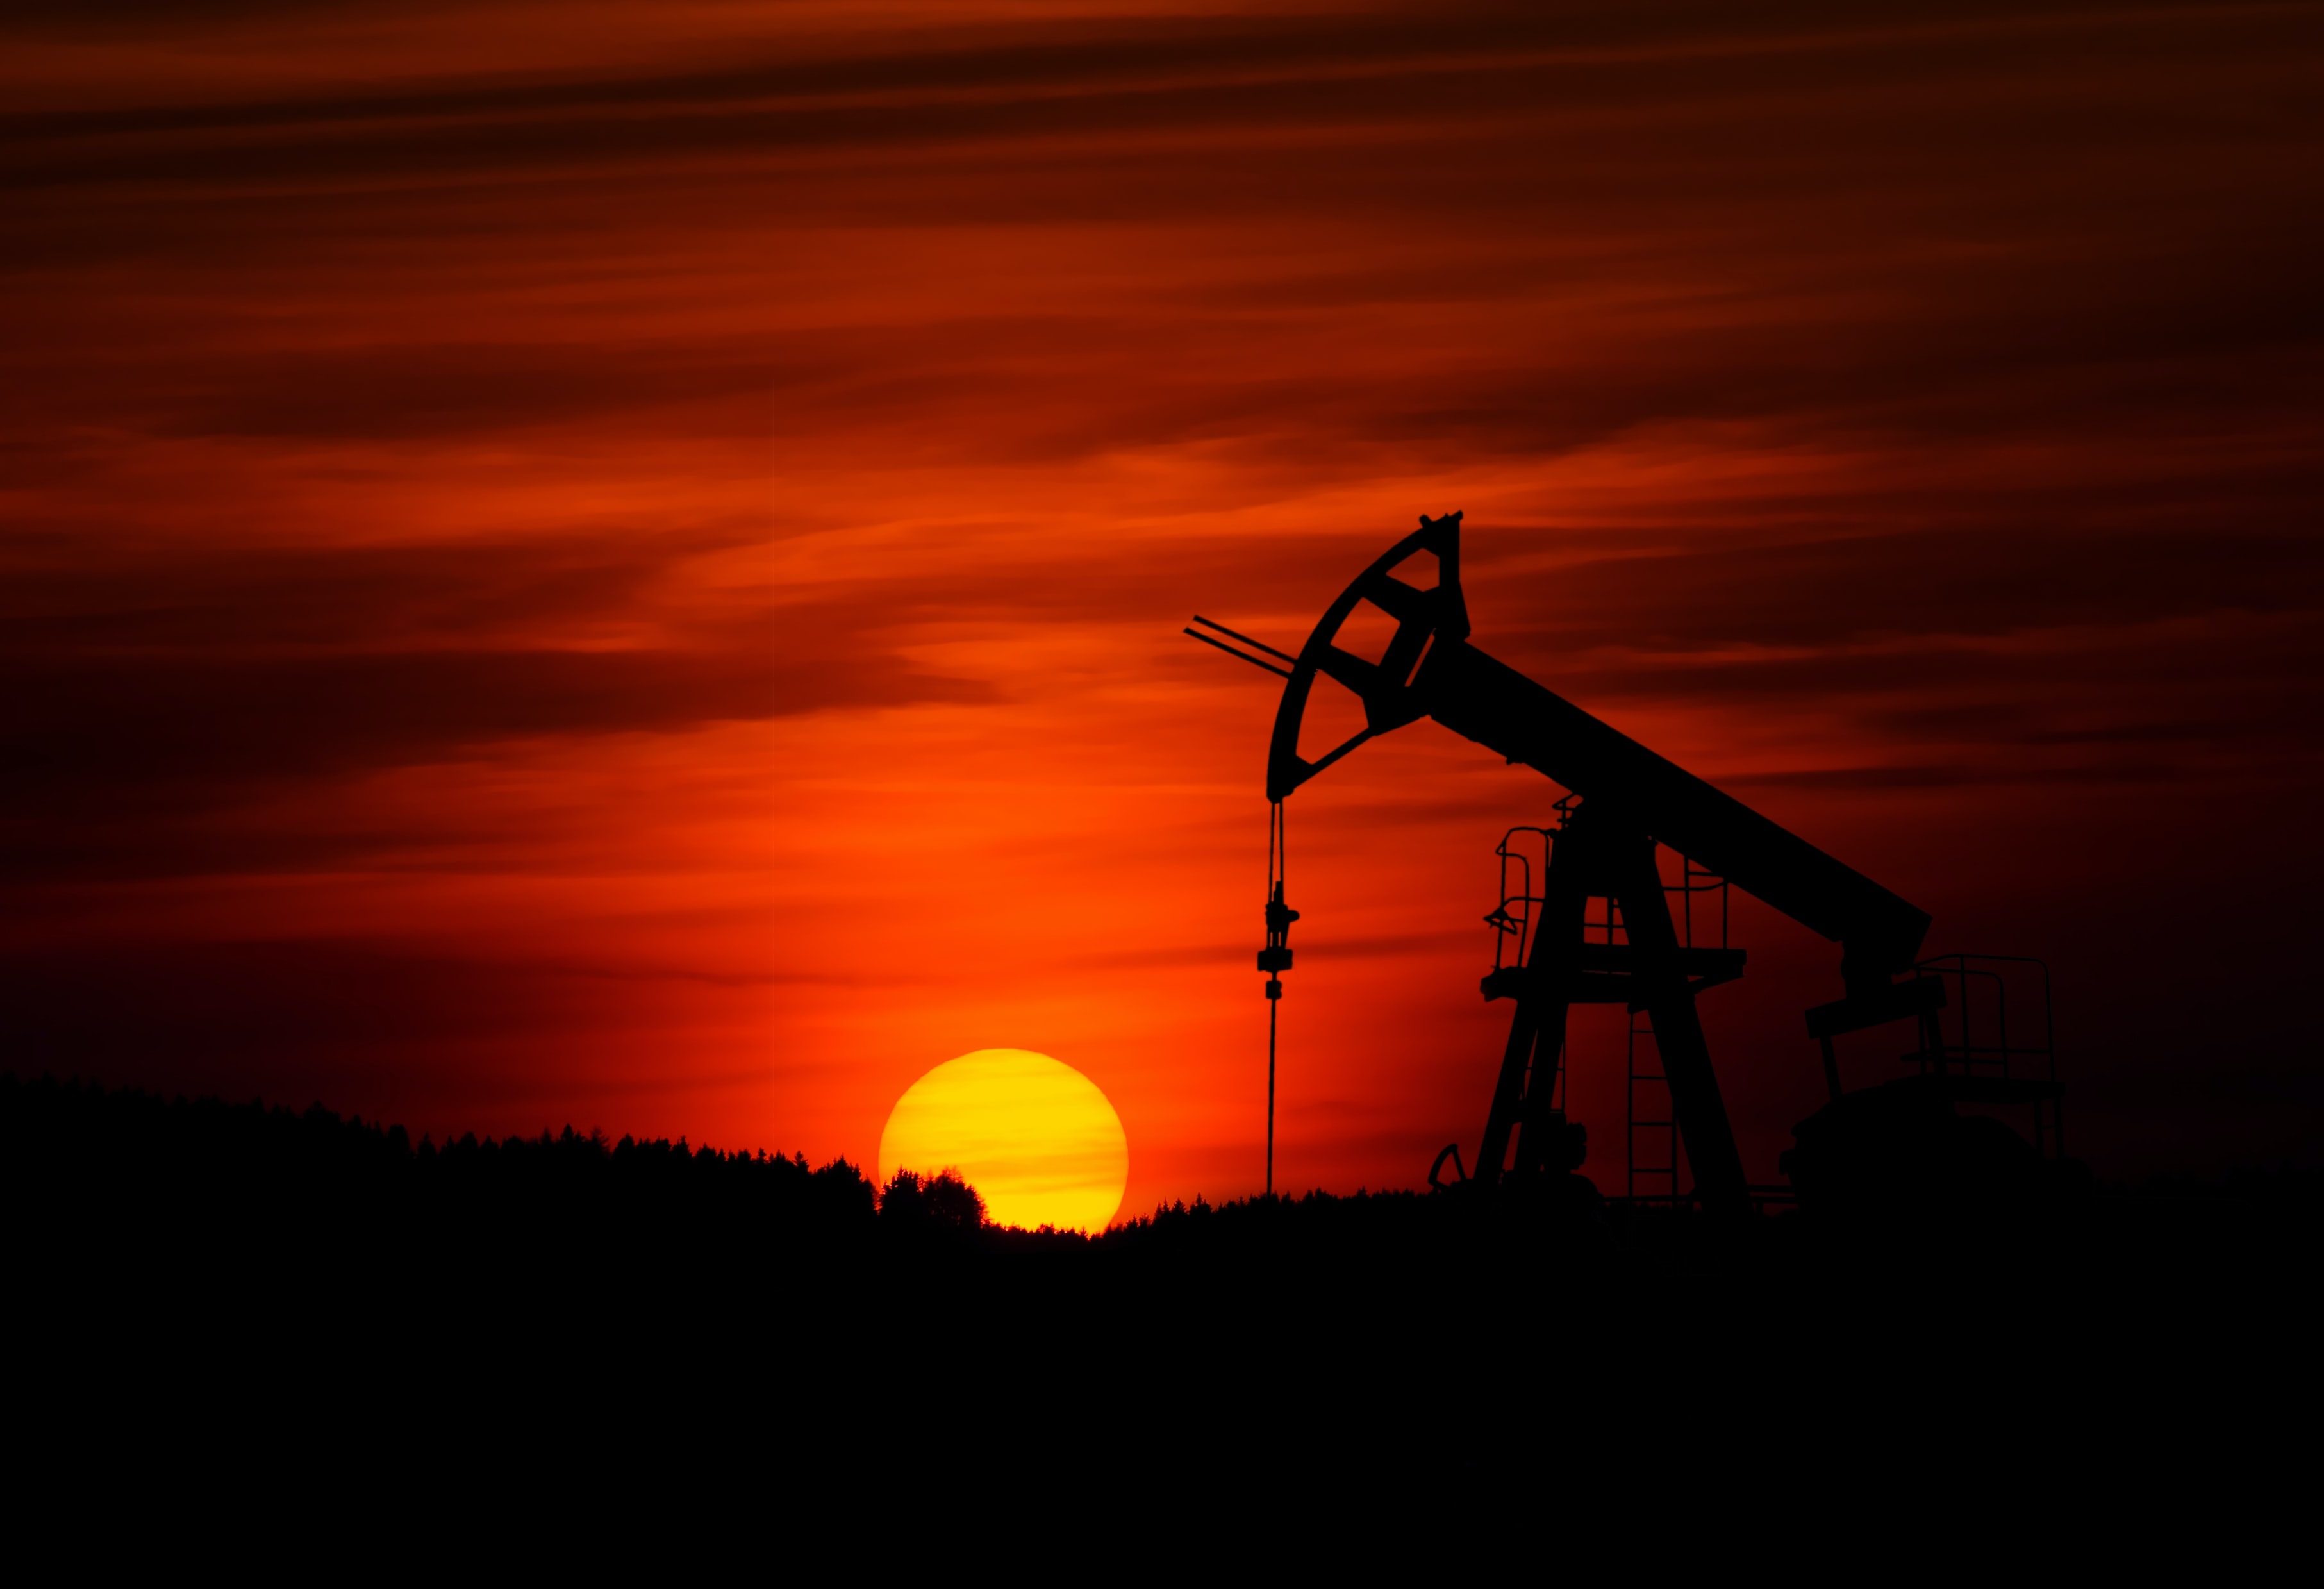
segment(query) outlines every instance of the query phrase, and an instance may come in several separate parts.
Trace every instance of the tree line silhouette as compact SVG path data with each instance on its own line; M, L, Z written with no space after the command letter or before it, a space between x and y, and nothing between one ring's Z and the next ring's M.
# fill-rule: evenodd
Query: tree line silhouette
M70 1239L215 1240L234 1233L336 1245L407 1230L456 1245L557 1239L735 1241L827 1250L954 1241L1017 1252L1143 1244L1161 1251L1213 1239L1230 1245L1265 1215L1264 1201L1176 1203L1100 1233L993 1227L981 1196L954 1169L899 1170L883 1187L844 1157L813 1167L803 1155L746 1151L565 1129L527 1136L412 1140L405 1127L330 1112L156 1095L45 1076L28 1081L0 1074L0 1174L20 1227ZM1268 1205L1328 1246L1416 1215L1423 1199L1412 1193L1313 1194Z
M113 1452L136 1420L90 1419L87 1397L119 1393L144 1418L182 1400L201 1439L227 1438L269 1405L359 1441L425 1440L429 1457L499 1464L536 1437L602 1463L608 1442L664 1462L687 1443L666 1420L687 1408L717 1423L720 1462L739 1444L829 1464L829 1432L856 1426L1010 1427L1047 1404L1109 1429L1177 1427L1193 1408L1238 1406L1203 1427L1234 1429L1248 1413L1355 1420L1345 1447L1433 1460L1471 1402L1523 1392L1539 1357L1557 1360L1544 1383L1560 1409L1675 1428L1713 1385L1760 1387L1771 1426L1794 1419L1814 1387L1876 1385L1901 1353L2021 1382L2029 1362L2107 1389L2147 1384L2155 1361L2276 1364L2305 1353L2318 1179L2282 1173L2122 1189L2021 1241L1988 1227L1939 1233L1822 1228L1797 1215L1725 1227L1697 1216L1455 1189L1175 1201L1097 1233L997 1228L957 1173L902 1171L880 1186L855 1163L572 1131L438 1142L362 1117L0 1076L1 1259L19 1381L78 1399L76 1426Z
M401 1224L467 1240L514 1236L594 1236L752 1233L825 1241L869 1233L877 1224L881 1197L871 1178L844 1158L812 1168L803 1156L696 1148L687 1141L544 1130L539 1136L412 1141L404 1126L340 1115L316 1104L304 1110L154 1095L44 1076L31 1081L0 1076L0 1176L26 1225L85 1233L218 1234L233 1228L280 1237L377 1235ZM897 1200L899 1219L915 1217L909 1196Z
M603 1261L810 1264L949 1254L1096 1261L1165 1270L1205 1263L1268 1275L1333 1267L1443 1276L1550 1249L1568 1265L1649 1250L1658 1262L1724 1242L1702 1221L1645 1210L1603 1209L1579 1217L1570 1200L1390 1191L1172 1203L1096 1233L993 1227L978 1192L950 1169L899 1170L883 1187L844 1157L814 1167L804 1157L564 1130L530 1136L412 1141L404 1127L331 1112L159 1095L74 1080L0 1075L0 1174L21 1258L140 1260L258 1267L374 1263L383 1252L438 1264L470 1261L493 1270ZM2062 1233L2084 1248L2178 1243L2195 1248L2246 1236L2275 1252L2311 1242L2323 1198L2317 1176L2284 1171L2212 1179L2163 1178L2031 1234L2052 1250ZM1799 1261L1802 1220L1756 1221L1757 1262ZM1997 1233L1985 1225L1956 1236L1991 1248Z
M0 1178L26 1257L57 1265L141 1264L259 1280L293 1269L310 1273L405 1263L508 1277L528 1268L691 1263L725 1271L985 1257L1169 1270L1219 1264L1264 1270L1406 1261L1426 1249L1448 1262L1478 1234L1452 1201L1406 1191L1170 1203L1100 1233L995 1227L976 1189L951 1169L899 1170L882 1186L844 1157L816 1167L802 1155L735 1150L566 1128L536 1135L414 1141L404 1127L328 1111L164 1096L78 1081L0 1076Z

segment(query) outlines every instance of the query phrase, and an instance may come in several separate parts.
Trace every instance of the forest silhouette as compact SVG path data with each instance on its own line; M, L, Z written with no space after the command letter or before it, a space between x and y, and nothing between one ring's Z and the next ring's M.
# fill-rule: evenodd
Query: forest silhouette
M2012 1385L2038 1370L2044 1393L2105 1410L2163 1362L2252 1378L2301 1352L2320 1198L2317 1178L2281 1174L2098 1189L2027 1223L1837 1224L1795 1212L1730 1221L1575 1198L1568 1183L1176 1201L1096 1233L994 1227L973 1187L943 1166L876 1181L854 1163L576 1131L437 1141L363 1117L0 1075L0 1184L8 1209L5 1258L18 1362L59 1394L164 1395L198 1409L189 1427L227 1427L270 1405L332 1430L396 1427L436 1403L478 1411L474 1461L537 1438L585 1453L611 1415L638 1454L662 1448L657 1409L690 1409L721 1445L770 1438L784 1448L888 1420L999 1428L1049 1413L1105 1435L1273 1408L1284 1421L1424 1449L1461 1407L1508 1395L1636 1434L1738 1399L1755 1427L1788 1427L1817 1397L1835 1407L1909 1356L1915 1382Z
M1988 1420L2031 1395L2045 1418L2137 1434L2166 1390L2182 1406L2261 1405L2282 1365L2302 1354L2319 1195L2316 1178L2280 1174L2101 1189L2026 1226L1832 1226L1796 1212L1731 1222L1576 1199L1565 1183L1175 1202L1095 1233L994 1227L973 1186L944 1167L874 1180L854 1163L572 1130L439 1142L363 1117L0 1075L0 1187L8 1200L4 1271L20 1383L50 1399L50 1449L81 1451L79 1472L109 1472L157 1418L199 1444L283 1427L291 1466L355 1449L495 1497L530 1470L688 1471L713 1494L771 1462L788 1495L797 1469L889 1493L886 1441L1053 1427L1079 1431L1066 1462L1142 1439L1304 1432L1343 1458L1381 1464L1406 1500L1438 1481L1457 1437L1485 1453L1537 1439L1532 1413L1654 1460L1678 1430L1713 1427L1780 1443L1822 1417L1889 1430ZM944 1483L972 1476L946 1446Z
M1553 1255L1562 1270L1800 1273L1897 1255L1924 1264L1932 1252L2054 1265L2077 1256L2137 1268L2158 1257L2310 1251L2324 1187L2313 1174L2254 1171L2208 1182L2178 1177L2107 1189L2003 1222L1984 1212L1953 1221L1821 1222L1794 1215L1751 1219L1740 1232L1679 1211L1628 1208L1578 1197L1567 1180L1480 1196L1477 1187L1173 1203L1097 1233L993 1226L978 1193L950 1168L900 1170L882 1187L844 1157L814 1167L804 1157L562 1130L535 1135L413 1141L404 1127L327 1111L159 1095L74 1080L0 1075L0 1160L20 1265L211 1269L249 1279L370 1266L401 1254L517 1279L580 1262L710 1262L740 1273L945 1263L1010 1270L1011 1260L1041 1259L1098 1280L1147 1269L1264 1278L1367 1275L1387 1285L1452 1283L1482 1266Z

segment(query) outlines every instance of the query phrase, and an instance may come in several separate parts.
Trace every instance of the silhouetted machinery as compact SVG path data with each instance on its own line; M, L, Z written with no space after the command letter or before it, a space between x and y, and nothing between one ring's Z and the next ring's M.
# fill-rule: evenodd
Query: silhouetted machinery
M1327 609L1295 658L1200 617L1186 633L1286 679L1268 750L1268 794L1273 805L1268 945L1259 957L1272 1001L1292 960L1282 881L1280 801L1370 738L1427 717L1563 787L1554 827L1513 829L1502 844L1503 898L1489 917L1501 946L1483 992L1515 1006L1472 1178L1487 1185L1572 1176L1583 1159L1582 1130L1565 1118L1563 1059L1569 1012L1575 1003L1618 1003L1630 1011L1628 1194L1650 1198L1658 1175L1664 1197L1734 1213L1772 1196L1836 1204L2015 1197L2044 1185L2063 1145L2044 968L1999 956L1919 959L1929 914L1472 645L1460 576L1460 513L1429 520L1365 569ZM1806 1012L1808 1035L1820 1042L1830 1103L1798 1128L1784 1162L1791 1189L1748 1186L1695 1006L1701 993L1741 975L1746 954L1724 942L1729 882L1840 946L1842 997ZM1834 1039L1905 1020L1917 1023L1912 1075L1871 1087L1843 1091ZM1362 702L1364 727L1311 762L1299 753L1301 731L1318 672L1347 688ZM1365 602L1394 619L1394 636L1375 658L1342 647L1342 629ZM2031 1108L2032 1142L1990 1114L1960 1113L1960 1104ZM1677 857L1677 882L1665 882L1658 845ZM1432 1185L1449 1157L1461 1170L1457 1145L1438 1155ZM1678 1187L1681 1148L1694 1185Z

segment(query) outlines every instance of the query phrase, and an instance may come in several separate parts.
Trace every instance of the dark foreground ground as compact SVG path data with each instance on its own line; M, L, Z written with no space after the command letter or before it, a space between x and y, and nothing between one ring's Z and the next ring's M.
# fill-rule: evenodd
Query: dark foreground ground
M459 1406L523 1422L609 1407L676 1406L803 1438L829 1418L890 1419L900 1432L1052 1414L1178 1432L1217 1446L1323 1422L1405 1455L1485 1438L1591 1441L1717 1426L1748 1446L1826 1416L2048 1439L2067 1423L2308 1407L2320 1203L2315 1180L2277 1175L2104 1189L2019 1219L1842 1221L1790 1213L1726 1227L1695 1215L1449 1194L1323 1195L1160 1209L1098 1237L973 1227L927 1197L882 1196L854 1166L580 1136L414 1145L401 1129L334 1116L0 1077L8 1339L21 1383L70 1392L289 1396L330 1415L394 1420Z
M0 1345L17 1556L66 1552L76 1563L295 1563L301 1579L355 1569L689 1572L1010 1568L1100 1580L1272 1572L1337 1581L1582 1569L1821 1572L1843 1581L2101 1562L2208 1582L2238 1551L2255 1570L2309 1509L2316 1397L2317 1186L2292 1177L2096 1190L2022 1218L1838 1221L1795 1214L1740 1222L1455 1193L1307 1196L1162 1209L1095 1238L974 1226L945 1187L883 1196L855 1167L575 1135L436 1146L362 1120L0 1077Z

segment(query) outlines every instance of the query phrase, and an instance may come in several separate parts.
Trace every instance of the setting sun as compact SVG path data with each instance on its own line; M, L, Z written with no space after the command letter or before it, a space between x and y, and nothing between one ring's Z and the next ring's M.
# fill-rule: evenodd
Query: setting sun
M954 1168L982 1196L991 1220L1001 1224L1100 1230L1120 1206L1127 1182L1128 1150L1120 1120L1103 1093L1092 1081L1060 1061L1029 1050L989 1048L952 1059L922 1076L895 1104L883 1131L879 1150L879 1175L883 1183L903 1168L930 1173Z

